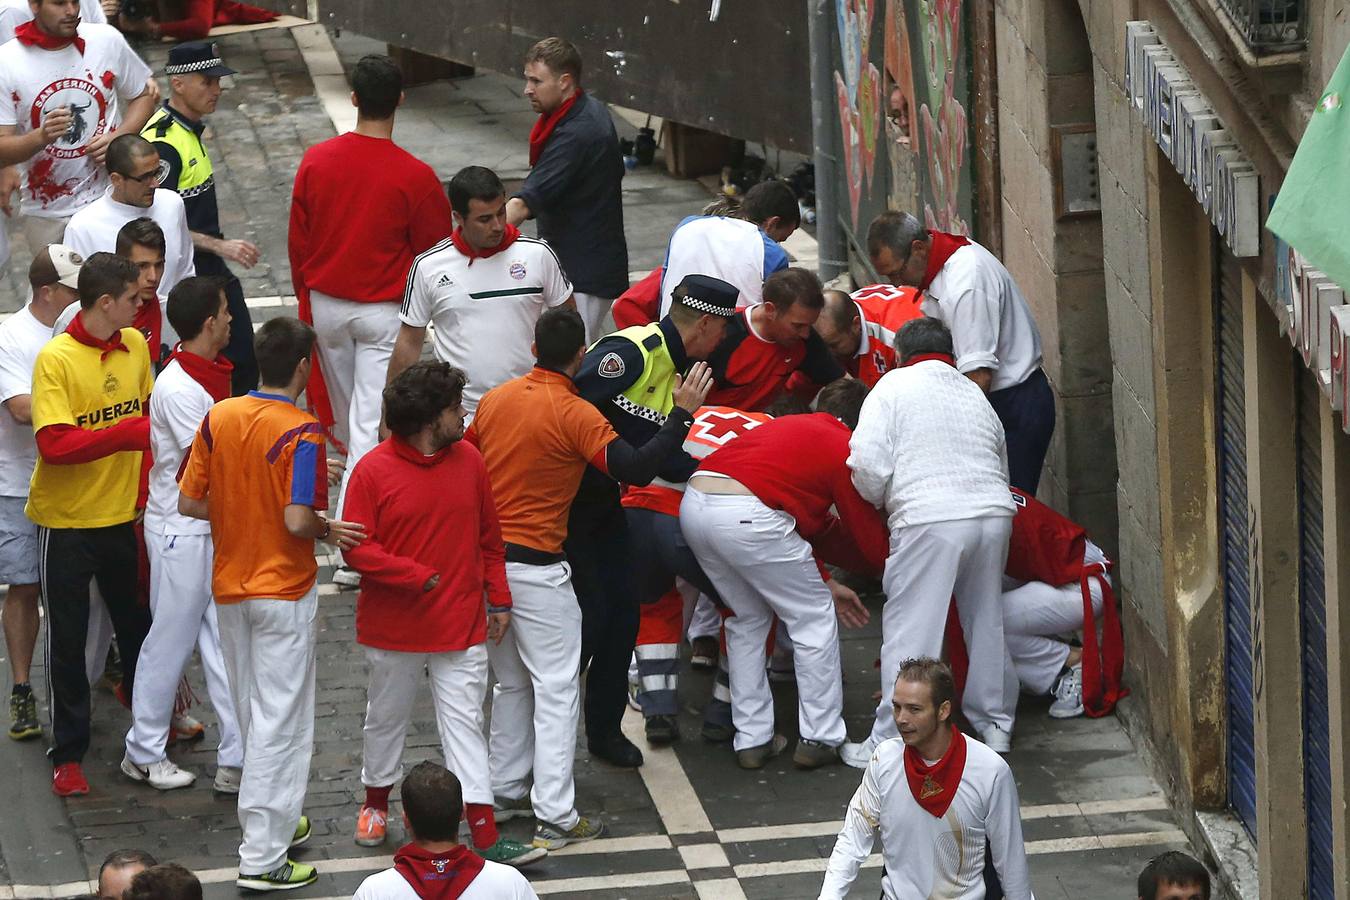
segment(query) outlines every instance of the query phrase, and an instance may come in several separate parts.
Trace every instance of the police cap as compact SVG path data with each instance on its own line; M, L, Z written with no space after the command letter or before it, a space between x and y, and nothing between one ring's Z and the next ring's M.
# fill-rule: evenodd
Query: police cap
M730 318L736 314L739 291L736 287L720 279L710 276L698 274L689 274L681 281L673 293L672 299L698 312Z

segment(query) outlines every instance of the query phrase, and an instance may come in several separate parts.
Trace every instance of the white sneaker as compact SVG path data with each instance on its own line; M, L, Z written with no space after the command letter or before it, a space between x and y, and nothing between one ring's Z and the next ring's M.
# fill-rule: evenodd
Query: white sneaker
M1083 715L1084 709L1082 698L1082 666L1081 661L1059 676L1052 690L1055 699L1049 710L1050 718L1065 719Z
M123 773L134 781L146 783L159 790L164 791L191 786L197 777L190 772L182 769L166 758L146 766L139 766L133 763L124 755L120 768Z
M1000 754L1005 754L1011 751L1011 733L992 723L986 728L979 730L981 741L991 749Z
M360 585L361 577L359 572L346 566L342 566L335 570L331 579L333 583L345 588L358 588Z
M219 793L237 795L240 790L242 775L242 769L238 767L225 766L221 765L217 769L213 784L213 790Z
M860 743L846 742L839 746L839 758L848 766L859 769L865 769L869 763L875 749L870 740Z

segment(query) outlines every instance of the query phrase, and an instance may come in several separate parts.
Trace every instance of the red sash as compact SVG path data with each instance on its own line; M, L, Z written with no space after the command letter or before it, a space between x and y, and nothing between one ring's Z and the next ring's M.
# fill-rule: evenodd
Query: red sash
M537 163L554 129L561 120L582 96L583 91L579 89L550 114L540 116L532 128L529 138L529 163L532 167Z
M935 279L950 256L962 247L971 242L963 236L934 231L930 231L931 243L926 269L919 290L926 291L934 278Z
M916 802L927 812L937 818L943 818L954 799L962 777L967 756L966 737L953 725L949 725L952 733L950 745L941 759L931 766L926 764L917 750L907 745L904 751L904 767L907 781Z

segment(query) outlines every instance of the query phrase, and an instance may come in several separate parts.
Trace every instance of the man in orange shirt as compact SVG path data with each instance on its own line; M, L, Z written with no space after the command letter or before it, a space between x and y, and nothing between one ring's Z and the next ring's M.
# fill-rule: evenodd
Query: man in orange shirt
M315 867L288 860L288 848L309 838L309 822L301 813L313 746L317 593L314 539L348 550L366 537L361 525L326 519L319 511L327 508L328 470L320 424L294 404L309 380L315 336L313 329L295 318L283 317L266 321L254 340L261 381L259 390L215 404L198 427L180 483L179 512L210 521L214 547L213 592L218 611L221 643L245 751L237 808L243 836L237 885L252 890L288 890L315 882Z
M696 363L674 392L675 407L655 435L637 449L620 438L597 407L580 397L572 380L585 354L585 326L575 309L557 308L545 312L536 323L534 348L537 364L531 372L493 389L483 397L467 437L479 446L489 475L506 549L506 573L513 604L512 626L499 645L488 645L488 656L499 684L494 686L489 759L497 820L533 814L537 820L534 845L550 850L603 835L604 824L577 814L572 771L579 706L578 674L581 648L581 612L571 585L571 569L562 553L570 507L588 463L623 483L646 485L682 443L697 410L711 386L711 376L704 363Z

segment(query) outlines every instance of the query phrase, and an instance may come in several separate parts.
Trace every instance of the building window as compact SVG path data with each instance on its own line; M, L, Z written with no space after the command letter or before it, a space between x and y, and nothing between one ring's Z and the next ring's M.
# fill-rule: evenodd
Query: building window
M1218 0L1218 5L1226 12L1251 48L1257 55L1289 52L1302 49L1306 42L1307 0Z

